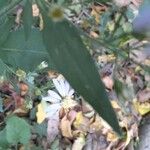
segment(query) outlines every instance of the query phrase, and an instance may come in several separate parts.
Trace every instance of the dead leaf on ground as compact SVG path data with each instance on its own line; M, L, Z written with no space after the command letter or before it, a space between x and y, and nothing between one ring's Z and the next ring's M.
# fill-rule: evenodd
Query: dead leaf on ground
M101 118L97 115L96 114L95 120L91 125L90 123L90 127L89 132L92 133L97 132L103 128L102 122Z
M47 137L48 143L52 143L56 137L59 133L59 128L58 130L59 124L59 117L60 116L56 115L53 117L48 119L47 135Z
M46 114L43 107L42 103L40 103L39 105L38 103L36 116L37 118L37 123L39 123L39 124L43 122L45 120L46 116Z
M112 90L114 85L114 83L112 77L108 76L104 76L102 79L102 80L104 84L107 89Z
M39 9L37 5L35 4L33 4L32 7L32 12L34 17L40 16L39 15Z
M85 137L83 134L80 134L80 135L74 142L72 146L72 150L82 150L85 144L86 144Z
M139 102L143 102L150 101L150 89L146 88L148 89L145 89L141 91L138 92L137 97L137 98Z
M90 120L84 116L82 112L78 112L76 116L76 120L74 121L73 126L77 129L83 132L87 132L89 129L90 124Z
M71 138L73 137L72 132L71 125L72 125L70 121L68 119L66 114L62 119L60 123L60 126L61 132L64 137Z
M148 102L141 103L136 100L134 100L134 103L133 101L135 109L141 114L139 115L143 115L142 116L150 112L150 103Z

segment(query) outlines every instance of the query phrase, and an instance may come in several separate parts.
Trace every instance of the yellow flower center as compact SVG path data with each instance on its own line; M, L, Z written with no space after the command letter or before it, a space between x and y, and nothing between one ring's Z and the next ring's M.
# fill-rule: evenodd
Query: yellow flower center
M51 17L53 21L57 22L58 21L62 21L64 17L64 12L63 8L57 5L53 5L50 10L49 13L50 18Z

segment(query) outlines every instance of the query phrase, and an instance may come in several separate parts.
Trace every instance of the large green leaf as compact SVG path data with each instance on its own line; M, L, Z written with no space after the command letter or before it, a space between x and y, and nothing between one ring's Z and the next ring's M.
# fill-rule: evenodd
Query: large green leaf
M67 79L76 91L84 97L94 108L113 128L117 133L120 133L119 127L116 116L112 107L109 101L103 84L101 80L100 81L100 76L94 64L94 62L91 57L81 39L76 29L72 24L65 20L64 20L60 22L53 22L47 15L43 14L44 25L43 36L44 42L47 48L50 57L56 66L56 67Z
M30 131L30 127L25 120L15 116L14 116L10 118L9 118L6 123L7 123L6 128L6 137L9 143L13 144L17 144L19 142L23 144L25 144L29 143L30 138L31 134Z
M0 150L4 150L8 148L9 146L9 144L6 138L6 129L2 129L4 130L0 131Z
M4 16L8 14L13 10L11 9L14 9L17 5L18 4L22 1L24 0L13 0L9 1L11 0L6 0L6 2L3 1L5 0L0 0L0 4L2 3L2 9L0 5L0 17L0 19L3 15ZM10 3L5 3L8 2ZM1 2L1 1L2 1L3 2ZM4 6L4 7L3 8L3 6Z
M44 47L41 34L39 30L37 29L32 29L31 34L31 35L28 40L29 41L26 41L24 35L24 31L23 29L19 29L19 30L11 32L11 33L7 40L0 48L0 57L6 64L10 65L14 68L20 68L25 70L26 71L30 71L34 69L43 61L51 62L50 61L47 56L48 54ZM50 62L49 64L51 64Z
M7 16L5 17L1 17L0 20L0 36L1 34L0 39L0 45L6 40L8 35L9 35L11 27L12 27L13 22L13 18L8 18Z
M4 75L6 73L7 69L7 68L3 61L0 59L0 76Z
M31 0L27 0L25 6L23 10L23 18L24 28L26 41L28 39L31 33L32 21L33 21L32 12L32 4Z
M8 0L0 0L0 9L8 4Z

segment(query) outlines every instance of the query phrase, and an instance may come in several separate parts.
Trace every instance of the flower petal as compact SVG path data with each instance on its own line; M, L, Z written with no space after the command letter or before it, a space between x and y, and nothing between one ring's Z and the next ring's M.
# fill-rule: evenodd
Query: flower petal
M61 93L60 93L62 96L63 97L67 96L65 90L65 80L62 79L60 80L59 81L61 89Z
M56 87L57 90L60 94L60 96L62 92L62 88L61 88L59 80L55 79L52 79L53 82L55 87Z
M61 100L61 97L55 92L51 90L48 90L48 95L52 98L56 99Z
M68 93L68 97L69 95L71 97L74 93L75 92L74 89L70 89Z
M64 82L65 87L64 85L65 91L65 96L68 96L69 90L71 88L70 85L66 79Z
M59 103L55 104L52 104L48 106L45 110L46 116L46 118L50 118L54 116L54 114L55 116L57 112L58 113L61 107L61 104Z

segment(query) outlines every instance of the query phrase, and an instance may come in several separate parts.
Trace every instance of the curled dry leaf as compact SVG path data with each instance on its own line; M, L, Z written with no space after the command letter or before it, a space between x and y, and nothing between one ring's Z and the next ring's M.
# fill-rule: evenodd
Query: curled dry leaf
M95 120L91 125L90 123L90 127L89 132L92 133L96 132L103 128L102 122L100 117L97 115L96 114Z
M57 78L59 74L55 71L53 70L49 70L48 72L48 76L50 79Z
M46 114L43 107L42 103L40 103L39 105L38 103L36 116L37 118L37 123L39 123L39 124L43 122L45 120L46 116Z
M100 16L99 12L98 12L94 9L92 9L91 13L91 17L92 15L94 17L97 24L99 24L100 20L100 19L99 15Z
M29 89L28 85L26 83L22 82L20 82L19 85L20 92L21 96L22 96L26 95Z
M71 124L72 124L76 117L77 113L75 110L70 110L67 117L68 117L69 120Z
M150 103L148 102L141 103L136 100L134 100L133 102L135 109L141 114L139 115L143 115L142 116L150 112Z
M110 131L107 133L107 141L112 142L116 142L119 138L118 137L114 132Z
M141 102L145 102L150 100L150 89L145 89L143 90L138 92L137 97L138 101Z
M72 131L71 127L74 120L75 120L77 113L75 110L70 110L69 112L65 113L65 110L64 112L61 112L65 114L61 114L64 115L62 120L61 121L61 125L60 126L63 136L70 138L75 137L73 136L79 133L75 132L77 133L72 133L75 131ZM60 116L60 111L59 114ZM63 110L65 109L61 109ZM67 128L69 129L66 129Z
M90 31L90 36L94 38L98 38L99 37L98 33L94 32L95 31Z
M13 91L12 96L15 101L15 108L19 108L24 105L25 100L18 94L15 92L14 93Z
M59 117L57 113L56 115L51 118L47 118L49 119L48 122L47 133L47 137L48 143L52 143L55 139L59 132L59 128L58 130L59 124Z
M33 4L32 7L32 12L34 17L40 16L39 15L39 9L37 5L35 4Z
M84 100L82 100L82 112L85 114L89 112L93 111L93 109L91 105L89 104Z
M60 124L60 126L61 132L64 137L71 138L73 137L72 133L71 126L72 125L70 121L68 119L66 114L61 121Z
M22 107L15 109L13 112L13 114L17 114L16 115L21 117L26 116L27 116L27 115L29 111L29 110L24 107Z
M95 112L91 105L86 102L87 101L82 100L82 106L81 104L82 108L81 106L82 110L82 111L85 117L90 118L92 118L94 116Z
M109 76L104 76L102 79L102 80L104 84L107 89L112 90L114 85L113 79Z
M83 134L79 134L81 135L76 139L74 143L73 142L72 150L82 150L85 144L85 136Z
M83 132L87 132L89 130L90 124L90 120L84 116L83 117L83 113L82 112L78 112L76 118L76 119L73 124L74 127L79 130Z

